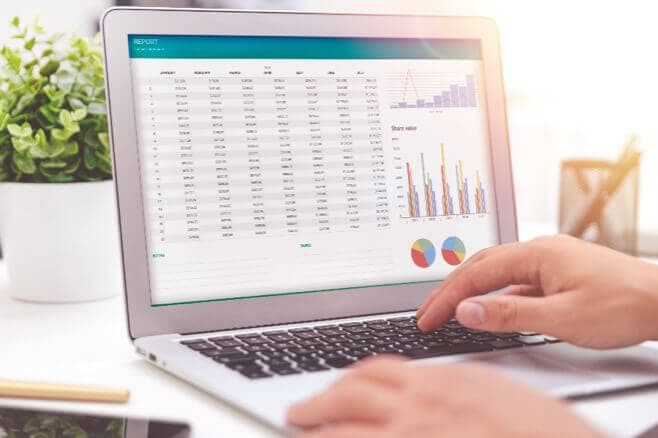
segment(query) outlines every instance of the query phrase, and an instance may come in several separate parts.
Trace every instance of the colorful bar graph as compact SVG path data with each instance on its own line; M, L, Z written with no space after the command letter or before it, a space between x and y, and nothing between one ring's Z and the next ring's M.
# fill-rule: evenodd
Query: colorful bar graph
M428 96L420 96L417 89L412 72L409 69L405 77L404 86L402 94L402 100L391 104L391 109L410 108L458 108L477 107L477 101L475 79L474 75L465 75L463 84L450 84L442 90L436 90L436 94Z
M487 214L485 191L481 181L479 171L476 171L475 177L476 184L473 192L474 198L470 197L470 190L469 181L463 170L463 164L460 159L455 166L455 176L457 195L457 211L453 205L453 198L451 194L451 187L448 181L448 169L445 157L445 146L441 143L440 150L441 162L439 168L441 178L439 194L441 203L437 205L437 193L434 186L434 180L429 169L434 169L433 165L427 166L424 153L420 153L419 157L421 181L422 186L421 191L423 199L423 208L421 208L419 193L415 182L411 163L406 161L408 217L413 218L481 214ZM471 207L471 199L475 201L475 212Z

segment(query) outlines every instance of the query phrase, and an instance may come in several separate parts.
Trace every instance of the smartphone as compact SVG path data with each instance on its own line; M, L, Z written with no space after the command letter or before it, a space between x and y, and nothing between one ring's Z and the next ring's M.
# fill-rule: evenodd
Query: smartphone
M60 412L53 412L0 407L0 437L25 438L39 437L60 438L189 438L192 433L188 424L156 420L75 414Z

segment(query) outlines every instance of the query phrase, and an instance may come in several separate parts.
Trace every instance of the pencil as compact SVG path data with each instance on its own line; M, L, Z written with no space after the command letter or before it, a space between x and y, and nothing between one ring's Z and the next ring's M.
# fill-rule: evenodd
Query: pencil
M121 403L126 403L131 395L127 389L123 389L96 387L73 385L66 385L12 381L0 380L0 397L24 398L58 400Z

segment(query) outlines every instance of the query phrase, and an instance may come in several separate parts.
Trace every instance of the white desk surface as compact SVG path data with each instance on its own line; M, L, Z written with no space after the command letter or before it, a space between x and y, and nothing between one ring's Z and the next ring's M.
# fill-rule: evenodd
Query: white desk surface
M54 305L32 304L9 299L7 275L4 267L0 262L0 378L66 383L104 385L130 388L132 394L130 402L124 405L68 403L4 399L0 400L0 406L15 406L95 413L115 414L186 420L192 424L195 437L276 437L280 435L218 400L150 365L135 354L127 334L122 297L91 303ZM572 405L575 410L601 429L613 436L631 437L658 422L658 388L576 402Z

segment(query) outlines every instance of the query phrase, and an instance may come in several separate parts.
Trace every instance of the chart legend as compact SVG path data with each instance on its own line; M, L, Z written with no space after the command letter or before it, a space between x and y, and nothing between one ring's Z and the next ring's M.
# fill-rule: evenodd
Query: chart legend
M411 258L415 265L421 268L429 268L434 262L436 258L436 249L432 242L426 239L417 239L413 244L411 250Z
M452 236L448 238L443 242L441 251L443 259L450 265L455 266L461 264L464 260L466 256L466 251L465 246L462 240L457 237Z

